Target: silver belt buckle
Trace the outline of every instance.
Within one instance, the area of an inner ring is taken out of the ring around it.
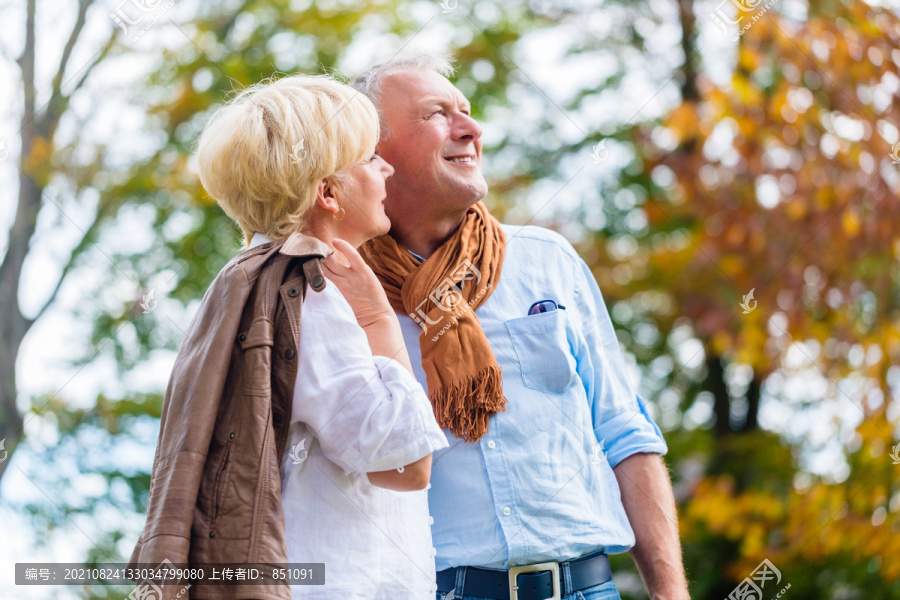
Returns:
[[[518,600],[518,588],[516,578],[521,573],[550,570],[551,571],[553,595],[547,600],[560,600],[559,565],[556,561],[513,567],[509,571],[510,600]]]

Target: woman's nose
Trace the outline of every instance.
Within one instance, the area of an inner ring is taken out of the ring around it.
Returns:
[[[385,173],[385,180],[393,175],[395,171],[392,165],[382,158],[381,159],[383,163],[382,168],[383,173]]]

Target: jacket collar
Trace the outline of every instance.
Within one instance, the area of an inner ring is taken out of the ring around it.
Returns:
[[[317,238],[297,232],[293,232],[285,241],[279,250],[279,253],[290,256],[315,256],[325,258],[332,254],[333,250],[326,244]]]

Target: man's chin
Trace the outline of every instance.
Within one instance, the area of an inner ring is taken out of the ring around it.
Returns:
[[[461,199],[465,198],[469,206],[473,205],[482,200],[486,197],[488,190],[488,185],[483,175],[479,172],[477,176],[473,175],[466,178],[455,178],[447,187],[455,191],[454,196]]]
[[[469,188],[467,191],[471,199],[470,206],[484,200],[488,192],[488,186],[484,178],[481,178],[480,185],[476,185]]]

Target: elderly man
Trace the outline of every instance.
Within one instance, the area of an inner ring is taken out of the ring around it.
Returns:
[[[351,84],[379,107],[383,134],[376,150],[396,171],[387,184],[386,208],[392,231],[364,246],[364,256],[379,277],[399,317],[417,377],[427,389],[437,419],[451,444],[447,451],[435,454],[429,496],[437,572],[436,598],[559,599],[605,600],[618,598],[606,555],[630,550],[652,599],[688,599],[670,480],[661,456],[668,448],[630,382],[601,293],[588,268],[564,237],[543,228],[500,225],[481,204],[488,191],[482,172],[482,132],[464,96],[447,78],[453,71],[446,59],[417,53],[404,55],[362,74]]]

